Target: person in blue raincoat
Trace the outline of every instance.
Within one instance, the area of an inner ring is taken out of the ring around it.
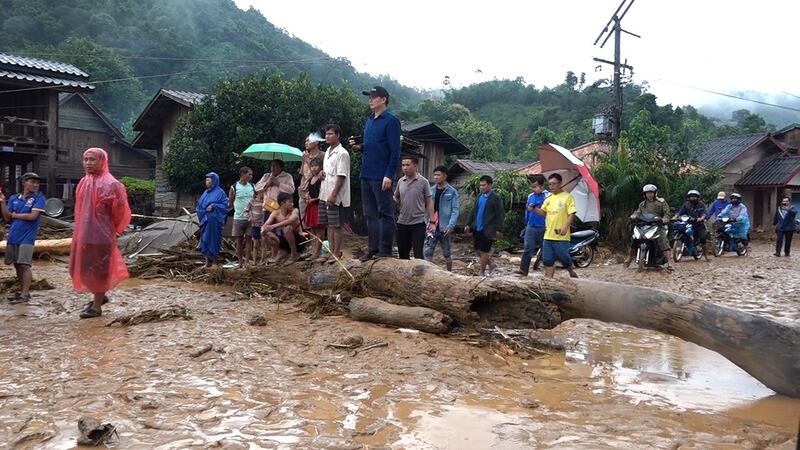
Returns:
[[[733,227],[733,236],[739,239],[742,239],[749,243],[749,237],[750,223],[748,211],[745,205],[741,201],[741,195],[737,193],[732,193],[730,197],[730,204],[723,209],[717,216],[719,218],[729,217],[735,220]]]
[[[200,226],[200,241],[198,249],[206,258],[206,268],[211,267],[219,256],[223,231],[227,217],[228,203],[228,198],[224,190],[219,187],[219,177],[215,172],[211,172],[206,175],[205,185],[206,189],[199,200],[196,210]]]

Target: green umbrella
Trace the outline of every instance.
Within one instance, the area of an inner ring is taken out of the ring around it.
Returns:
[[[279,159],[285,161],[302,161],[303,151],[285,144],[275,143],[259,143],[250,145],[241,155],[263,160],[272,160]]]

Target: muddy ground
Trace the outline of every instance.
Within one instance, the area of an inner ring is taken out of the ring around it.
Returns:
[[[350,321],[345,316],[313,319],[289,303],[270,297],[245,298],[228,288],[179,282],[130,280],[114,293],[103,318],[79,321],[76,315],[88,298],[71,292],[64,263],[41,263],[35,266],[35,278],[46,277],[57,289],[37,292],[29,306],[0,305],[0,446],[22,448],[74,448],[78,433],[76,422],[84,414],[118,426],[117,448],[310,448],[351,449],[708,448],[796,448],[800,401],[777,395],[717,354],[675,338],[630,327],[585,320],[567,322],[544,335],[564,341],[567,349],[526,359],[471,344],[468,337],[445,338]],[[659,287],[794,323],[800,321],[800,278],[796,259],[775,258],[767,244],[757,244],[750,257],[723,256],[708,263],[691,261],[678,263],[676,273],[636,273],[617,264],[607,255],[579,273],[588,278]],[[142,309],[173,304],[184,304],[193,318],[125,327],[105,327],[113,318]],[[327,346],[357,334],[367,343],[388,344],[359,352]],[[501,259],[500,276],[511,276],[516,258]],[[470,272],[466,255],[456,262],[456,271]],[[253,315],[264,315],[267,326],[248,325]],[[0,277],[12,276],[12,269],[1,267]],[[192,356],[210,345],[212,350]]]

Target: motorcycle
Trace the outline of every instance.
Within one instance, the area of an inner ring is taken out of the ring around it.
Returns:
[[[579,268],[584,268],[589,267],[593,260],[596,250],[599,237],[599,231],[590,229],[572,232],[570,236],[570,248],[569,252],[574,265]],[[541,249],[539,249],[536,254],[533,266],[533,270],[538,270],[542,261]]]
[[[684,255],[691,256],[697,261],[703,256],[703,250],[702,246],[698,246],[695,240],[695,225],[703,226],[702,223],[698,225],[695,219],[683,214],[677,220],[673,220],[673,243],[672,247],[673,259],[676,262],[680,262]]]
[[[658,268],[667,262],[666,258],[658,247],[658,240],[665,232],[661,217],[650,213],[645,213],[635,219],[632,238],[636,251],[636,255],[635,262],[640,273],[647,268]]]
[[[747,247],[746,240],[733,236],[736,232],[736,221],[728,216],[723,218],[718,218],[715,222],[716,243],[714,255],[718,257],[723,255],[726,252],[735,252],[739,256],[745,256],[747,253]]]

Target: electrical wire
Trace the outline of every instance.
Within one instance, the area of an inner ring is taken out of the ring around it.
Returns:
[[[152,60],[175,61],[198,62],[242,63],[265,64],[296,63],[305,63],[335,61],[335,58],[329,57],[324,57],[290,60],[241,59],[198,58],[166,57],[142,55],[123,55],[117,54],[105,56],[90,54],[77,54],[36,52],[28,53],[24,53],[10,52],[3,50],[0,53],[11,55],[34,58],[38,56],[72,57],[77,58],[104,59],[131,59]]]
[[[682,87],[712,94],[744,101],[787,110],[791,111],[800,112],[800,108],[791,107],[748,98],[716,91],[672,81],[664,79],[658,79],[653,82],[662,81],[671,84]]]

